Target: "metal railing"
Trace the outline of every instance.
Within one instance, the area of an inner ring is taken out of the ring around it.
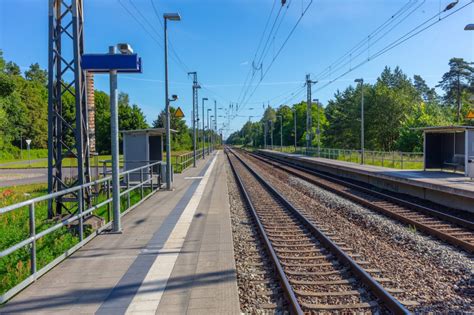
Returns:
[[[183,172],[186,169],[192,166],[193,164],[194,157],[193,152],[190,152],[175,156],[175,161],[174,163],[176,172],[179,173]],[[196,159],[198,160],[202,158],[202,150],[198,150],[200,151],[196,151]]]
[[[193,165],[194,156],[192,151],[179,155],[175,156],[174,166],[175,172],[180,173],[182,172]],[[196,151],[196,159],[198,160],[202,158],[203,158],[203,154],[202,147],[201,149]],[[208,146],[207,146],[204,152],[208,155],[214,151],[214,147]]]
[[[379,151],[364,150],[364,164],[368,165],[379,166],[398,169],[423,169],[424,157],[423,152]],[[331,159],[355,163],[361,163],[361,150],[322,148],[319,149],[314,147],[308,148],[304,147],[284,146],[285,147],[274,146],[272,150],[290,153],[301,154],[309,156]],[[272,149],[268,145],[267,149]]]
[[[6,301],[77,250],[103,230],[111,226],[112,218],[111,175],[80,186],[76,186],[62,191],[35,198],[5,207],[0,209],[0,217],[16,210],[20,211],[26,207],[28,208],[29,237],[7,248],[0,251],[0,258],[3,258],[25,247],[29,248],[30,268],[30,276],[14,286],[0,296],[0,304]],[[120,173],[120,179],[124,184],[119,196],[125,198],[126,207],[121,207],[121,216],[127,213],[145,200],[160,187],[161,180],[160,167],[161,162],[155,162],[150,164]],[[79,242],[41,268],[37,269],[37,241],[49,234],[64,227],[70,228],[74,222],[78,222],[76,226]],[[77,207],[74,212],[55,224],[39,232],[36,222],[36,205],[45,206],[47,202],[61,196],[65,198],[74,197]],[[106,206],[107,219],[105,224],[94,231],[84,231],[84,219]],[[88,209],[84,209],[84,195],[87,190],[96,192],[91,205]],[[140,188],[140,200],[132,206],[130,192]],[[139,176],[140,180],[136,182],[131,182],[129,177],[133,174]],[[101,192],[105,200],[101,201],[99,197]],[[149,188],[149,193],[145,196],[145,188]]]

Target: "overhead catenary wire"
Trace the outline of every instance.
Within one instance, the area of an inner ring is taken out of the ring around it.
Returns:
[[[401,7],[398,11],[393,14],[386,20],[374,30],[360,41],[354,46],[341,56],[319,73],[314,75],[315,78],[319,78],[327,72],[331,71],[334,66],[338,64],[347,57],[351,56],[353,53],[366,45],[368,38],[372,38],[376,35],[388,25],[398,18],[399,15],[402,14],[412,6],[418,0],[409,0],[406,4]]]
[[[348,65],[350,66],[358,57],[365,53],[370,54],[370,48],[388,35],[392,31],[416,11],[427,1],[424,0],[412,10],[412,8],[417,2],[416,0],[414,1],[410,1],[387,20],[379,26],[355,46],[322,71],[320,74],[315,75],[315,80],[320,81],[331,76],[332,73],[336,73],[342,68]],[[389,29],[379,36],[378,35],[387,28]]]
[[[272,59],[270,63],[267,67],[258,83],[255,87],[252,92],[247,99],[244,100],[242,105],[241,108],[245,108],[245,107],[247,103],[251,98],[254,94],[258,88],[260,84],[266,76],[270,70],[274,63],[286,45],[301,21],[306,14],[313,2],[313,0],[311,0],[306,7],[290,31],[282,44],[275,55]]]
[[[246,98],[251,87],[254,81],[256,73],[254,70],[255,65],[259,66],[260,68],[262,65],[263,59],[262,59],[266,52],[268,45],[269,40],[274,36],[277,34],[273,32],[273,31],[283,8],[283,4],[278,11],[275,17],[270,30],[267,35],[265,43],[262,50],[257,59],[254,58],[251,65],[252,66],[251,71],[252,75],[248,84],[248,85],[243,88],[244,92],[241,98],[239,96],[238,101],[238,103],[242,103]],[[256,55],[258,55],[258,51],[257,50]]]
[[[133,18],[136,22],[145,32],[160,48],[165,49],[163,44],[164,40],[161,34],[153,25],[143,14],[135,4],[133,1],[129,0],[130,3],[136,12],[138,12],[134,14],[121,0],[117,0],[121,7],[125,10],[127,14]],[[183,72],[187,73],[187,68],[185,64],[181,60],[175,51],[171,49],[172,53],[170,56],[173,61],[179,66],[180,66]],[[147,23],[148,27],[137,17],[137,13],[139,17]],[[171,42],[168,40],[169,44]]]
[[[369,56],[369,57],[350,69],[339,75],[322,86],[316,89],[316,91],[320,91],[339,79],[369,62],[384,54],[400,45],[410,39],[435,25],[447,18],[464,9],[473,3],[474,3],[474,0],[470,1],[461,7],[443,16],[440,16],[439,12],[434,15],[428,19],[418,25],[397,39],[375,53]]]
[[[253,61],[256,60],[256,57],[259,50],[265,34],[272,15],[276,4],[278,0],[274,0],[273,3],[272,8],[265,24],[264,31],[263,31],[256,49],[253,59]],[[246,78],[244,81],[244,85],[242,86],[245,86],[249,77],[252,72],[252,68],[249,68]],[[242,88],[237,99],[239,100],[241,95],[243,91],[243,88]]]

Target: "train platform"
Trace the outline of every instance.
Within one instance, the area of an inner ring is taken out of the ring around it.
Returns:
[[[292,160],[304,166],[320,171],[369,184],[373,186],[395,192],[413,196],[449,207],[467,211],[474,213],[474,181],[467,177],[453,172],[406,170],[392,169],[384,167],[365,165],[330,159],[304,156],[300,154],[293,154],[280,152],[272,150],[259,150],[262,154],[285,160]]]
[[[123,217],[123,234],[101,234],[1,307],[0,314],[240,314],[230,216],[228,193],[225,172],[225,157],[221,150],[202,161],[195,168],[191,168],[181,174],[175,175],[174,191],[159,191],[138,207]]]

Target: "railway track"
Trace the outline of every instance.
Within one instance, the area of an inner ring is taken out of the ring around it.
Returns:
[[[330,231],[324,231],[317,227],[292,205],[234,152],[226,150],[235,177],[250,211],[255,221],[269,257],[273,264],[292,313],[301,314],[305,312],[360,312],[408,314],[408,309],[403,305],[412,306],[417,304],[409,301],[400,302],[391,294],[398,295],[405,293],[397,288],[389,288],[391,283],[390,279],[383,278],[381,270],[372,269],[368,262],[362,261],[349,244],[337,243],[337,236],[328,237]]]
[[[255,158],[287,173],[323,188],[355,202],[363,206],[381,213],[415,228],[429,235],[433,236],[470,253],[474,253],[474,223],[405,200],[376,191],[370,189],[366,187],[359,185],[303,167],[287,161],[285,162],[267,156],[263,156],[246,152]]]

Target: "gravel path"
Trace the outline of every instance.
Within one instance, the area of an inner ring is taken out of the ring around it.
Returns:
[[[419,234],[394,221],[329,192],[287,174],[251,158],[250,163],[254,165],[266,179],[296,206],[306,211],[317,224],[328,227],[343,240],[357,249],[363,258],[384,271],[385,276],[396,282],[397,287],[405,289],[408,299],[416,301],[421,304],[414,310],[418,312],[445,312],[454,310],[468,312],[473,312],[472,298],[469,294],[469,284],[473,268],[473,261],[463,253],[434,239]]]
[[[231,213],[232,231],[236,266],[237,270],[237,278],[239,289],[239,295],[241,311],[247,314],[282,314],[286,313],[285,309],[281,307],[285,302],[283,296],[278,292],[281,292],[278,280],[274,278],[274,271],[264,252],[262,245],[259,240],[253,221],[247,209],[242,200],[242,197],[229,164],[226,162],[227,180]]]

